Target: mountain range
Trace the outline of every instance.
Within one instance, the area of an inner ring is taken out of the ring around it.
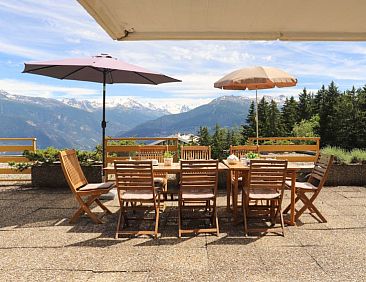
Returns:
[[[15,95],[0,90],[0,137],[36,137],[38,148],[44,148],[50,146],[61,148],[93,149],[100,142],[101,136],[100,124],[102,113],[100,102],[84,100],[68,99],[59,100],[48,98],[44,98]],[[196,133],[201,125],[212,128],[217,124],[223,127],[232,127],[244,124],[252,99],[244,96],[223,96],[208,103],[192,109],[192,105],[173,105],[174,111],[179,113],[172,114],[166,105],[143,104],[131,98],[123,99],[109,99],[106,112],[107,126],[106,132],[107,136],[125,137],[130,136],[140,137],[145,136],[165,136],[177,133]],[[277,95],[276,99],[280,104],[285,98]]]

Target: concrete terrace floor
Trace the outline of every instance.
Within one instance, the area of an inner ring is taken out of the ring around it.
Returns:
[[[231,281],[366,281],[366,187],[325,187],[317,201],[317,205],[329,221],[320,225],[309,215],[303,216],[296,227],[286,227],[286,236],[268,235],[260,237],[243,237],[242,224],[235,226],[230,222],[230,217],[225,208],[226,199],[224,195],[219,197],[221,233],[219,237],[208,235],[192,236],[181,239],[177,239],[176,208],[170,208],[162,217],[160,228],[161,238],[157,240],[149,238],[129,238],[114,240],[114,234],[117,218],[118,204],[117,199],[106,203],[115,213],[104,218],[106,224],[96,225],[84,216],[76,225],[69,224],[67,219],[72,215],[77,206],[69,190],[40,190],[24,187],[0,187],[0,281],[71,281],[75,280],[94,281]]]

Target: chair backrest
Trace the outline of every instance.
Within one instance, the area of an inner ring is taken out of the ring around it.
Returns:
[[[287,165],[287,161],[283,160],[250,160],[249,181],[249,189],[252,190],[256,189],[265,190],[269,189],[282,192],[284,187],[286,177]]]
[[[208,190],[212,192],[216,195],[217,194],[218,176],[218,160],[181,160],[180,162],[181,166],[180,171],[180,191],[188,190],[192,191],[193,190],[202,189],[206,191]]]
[[[211,158],[211,146],[182,146],[181,149],[181,160],[210,160]]]
[[[230,145],[230,154],[231,156],[233,154],[239,158],[245,157],[246,154],[250,152],[258,153],[258,146],[256,145],[240,145],[236,146]]]
[[[334,156],[332,155],[326,155],[319,153],[318,157],[314,165],[314,167],[312,171],[308,180],[308,182],[312,184],[318,188],[319,191],[323,186],[328,176],[330,168],[333,162]]]
[[[138,159],[142,160],[146,160],[157,159],[161,164],[164,160],[164,154],[167,150],[168,149],[164,146],[153,146],[155,145],[149,146],[150,145],[146,146],[142,146],[139,148],[138,155]]]
[[[152,161],[115,161],[114,164],[116,184],[117,189],[126,191],[131,190],[135,190],[151,191],[155,196],[154,183],[153,172],[153,168]]]
[[[78,160],[77,155],[75,150],[64,150],[66,151],[61,151],[59,155],[62,169],[68,184],[71,190],[76,193],[77,189],[87,184],[88,184],[87,180],[81,168],[80,164]]]

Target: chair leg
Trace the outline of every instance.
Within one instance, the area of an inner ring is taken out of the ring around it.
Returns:
[[[123,228],[125,224],[126,220],[126,211],[124,207],[124,202],[121,202],[121,205],[119,215],[117,226],[115,237],[117,240],[119,236],[119,232],[122,231]],[[127,204],[128,206],[128,201]]]
[[[213,212],[215,217],[215,221],[217,233],[217,236],[219,236],[219,224],[218,215],[217,206],[216,199],[215,197],[213,204]]]
[[[181,229],[182,223],[182,206],[181,199],[179,199],[178,202],[178,229],[179,227],[178,233],[178,237],[181,238],[181,231],[182,227]]]
[[[156,207],[155,205],[155,225],[154,238],[157,239],[158,235],[159,222],[160,210],[160,194],[157,195],[157,198],[158,202]]]
[[[95,201],[106,213],[111,214],[112,212],[101,202],[98,198],[96,199],[95,200]]]
[[[280,206],[279,209],[279,213],[281,222],[281,226],[283,238],[285,236],[284,227],[284,223],[283,214]]]
[[[93,222],[99,224],[103,222],[90,210],[89,206],[96,200],[98,196],[92,195],[92,197],[91,195],[85,203],[79,195],[77,198],[78,203],[79,201],[80,207],[79,209],[78,209],[70,220],[70,223],[75,223],[80,217],[83,213],[85,213],[91,218]]]
[[[244,235],[247,236],[248,234],[247,217],[246,213],[247,203],[245,198],[244,191],[242,193],[242,204],[243,214],[244,230]]]
[[[289,204],[283,211],[284,214],[287,214],[289,211],[291,207],[291,204]],[[297,196],[295,199],[295,205],[299,200],[300,198]]]
[[[327,221],[317,208],[314,206],[313,202],[317,196],[317,194],[314,194],[310,199],[306,196],[304,192],[300,192],[301,194],[300,198],[304,205],[299,211],[296,215],[295,220],[296,220],[303,214],[306,209],[309,209],[309,211],[314,211],[318,216],[321,220],[320,222],[324,223],[328,222]]]

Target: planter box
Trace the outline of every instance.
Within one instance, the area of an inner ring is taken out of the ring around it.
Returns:
[[[343,164],[333,164],[329,172],[328,178],[325,184],[327,186],[361,186],[366,185],[366,164],[351,164],[347,165]]]
[[[36,166],[32,167],[31,171],[32,187],[53,188],[67,188],[69,187],[65,178],[60,164],[55,164],[53,165],[48,165]],[[102,169],[101,165],[94,165],[90,166],[81,166],[85,176],[90,183],[95,183],[102,182]]]

